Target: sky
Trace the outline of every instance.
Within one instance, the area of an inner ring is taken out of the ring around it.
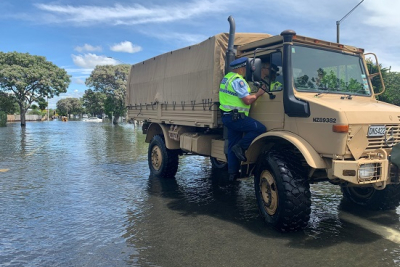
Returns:
[[[58,100],[69,97],[81,97],[87,88],[84,82],[96,65],[115,64],[135,64],[152,57],[201,42],[216,34],[230,31],[227,19],[230,15],[234,18],[237,32],[269,33],[276,36],[288,28],[300,35],[335,42],[337,29],[336,22],[340,20],[340,43],[356,46],[376,54],[380,64],[392,71],[400,72],[400,54],[399,50],[400,36],[400,0],[394,0],[262,0],[167,0],[122,0],[118,1],[106,0],[61,0],[51,1],[29,0],[0,0],[0,9],[3,13],[0,17],[0,52],[19,52],[42,56],[56,65],[66,70],[72,79],[67,92],[49,100],[49,108],[55,108]],[[360,1],[361,4],[345,17]]]

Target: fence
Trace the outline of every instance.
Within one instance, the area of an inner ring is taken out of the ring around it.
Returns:
[[[41,115],[25,115],[26,122],[27,121],[41,121],[42,117]],[[19,121],[21,120],[20,115],[7,115],[7,122],[12,122]]]

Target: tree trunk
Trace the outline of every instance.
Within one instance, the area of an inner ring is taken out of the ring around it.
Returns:
[[[119,118],[120,116],[119,115],[115,115],[113,119],[113,125],[117,125],[118,123]]]
[[[21,106],[20,104],[20,113],[21,127],[25,127],[26,125],[26,117],[25,119],[26,111],[27,111],[22,104]]]

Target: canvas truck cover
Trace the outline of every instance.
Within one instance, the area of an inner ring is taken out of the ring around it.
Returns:
[[[218,105],[219,99],[218,95],[220,82],[224,75],[226,51],[228,45],[229,33],[223,33],[214,36],[198,44],[163,54],[132,66],[128,80],[128,86],[126,100],[126,104],[128,111],[128,120],[135,120],[186,126],[217,128],[222,127]],[[250,33],[236,33],[234,45],[239,46],[270,37],[270,34]]]
[[[225,55],[228,43],[228,33],[221,33],[210,38],[198,44],[163,54],[139,63],[132,65],[129,77],[126,101],[127,106],[156,103],[170,103],[177,102],[179,105],[184,102],[188,105],[195,102],[201,104],[204,99],[208,99],[213,102],[218,102],[218,94],[220,82],[224,75],[225,59]],[[257,33],[236,33],[235,38],[234,45],[238,46],[256,41],[262,39],[270,37],[272,35]]]

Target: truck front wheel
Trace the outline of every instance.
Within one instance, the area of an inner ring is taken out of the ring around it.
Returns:
[[[307,181],[299,159],[289,150],[272,150],[267,153],[260,155],[256,168],[254,179],[255,193],[260,213],[267,223],[271,225],[275,228],[283,232],[299,230],[307,226],[310,217],[311,207],[311,196],[309,184]]]
[[[157,177],[170,178],[175,176],[178,168],[179,160],[179,150],[171,150],[166,147],[163,135],[155,135],[152,139],[149,145],[148,154],[148,162],[151,174]]]
[[[369,209],[376,210],[392,210],[396,209],[399,205],[400,201],[400,185],[391,184],[386,186],[384,190],[377,190],[372,187],[341,187],[342,192],[344,197],[354,203]]]

